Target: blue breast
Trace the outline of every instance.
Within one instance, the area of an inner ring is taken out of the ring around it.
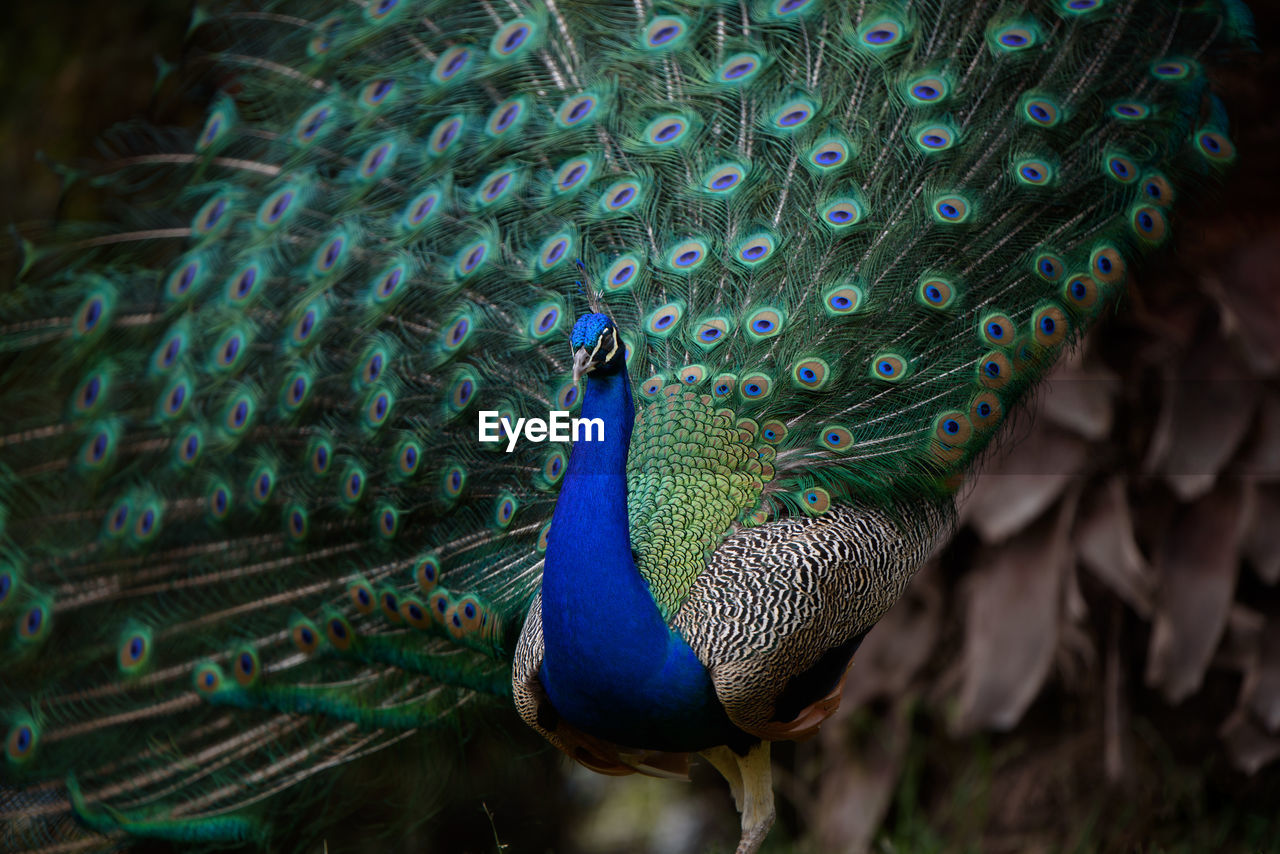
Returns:
[[[604,442],[578,442],[573,448],[548,536],[542,591],[544,658],[540,676],[552,704],[565,721],[592,735],[627,747],[676,751],[697,750],[747,739],[729,720],[717,698],[708,673],[686,642],[666,624],[632,558],[627,510],[626,457],[635,416],[626,369],[608,376],[589,376],[581,417],[604,419]]]

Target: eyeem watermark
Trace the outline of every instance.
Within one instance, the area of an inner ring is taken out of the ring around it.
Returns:
[[[604,441],[604,423],[602,418],[584,418],[572,417],[568,411],[550,411],[549,419],[533,418],[517,418],[514,424],[496,410],[483,410],[478,413],[478,441],[485,443],[501,442],[505,436],[507,443],[506,452],[512,452],[521,436],[530,442]]]

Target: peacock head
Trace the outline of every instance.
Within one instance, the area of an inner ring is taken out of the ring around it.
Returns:
[[[594,371],[598,374],[612,374],[621,369],[625,361],[625,350],[614,322],[606,315],[598,313],[585,314],[577,320],[572,331],[571,344],[573,351],[573,369],[575,383],[585,374]]]

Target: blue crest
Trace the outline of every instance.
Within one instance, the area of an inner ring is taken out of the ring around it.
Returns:
[[[581,347],[591,348],[597,343],[604,330],[612,326],[612,322],[608,315],[597,313],[583,315],[575,322],[571,339],[572,348],[576,350]]]

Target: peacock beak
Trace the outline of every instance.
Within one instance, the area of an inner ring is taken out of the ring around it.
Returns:
[[[595,366],[592,362],[592,355],[586,348],[580,348],[574,353],[573,370],[573,377],[576,384],[584,374],[588,373]]]

